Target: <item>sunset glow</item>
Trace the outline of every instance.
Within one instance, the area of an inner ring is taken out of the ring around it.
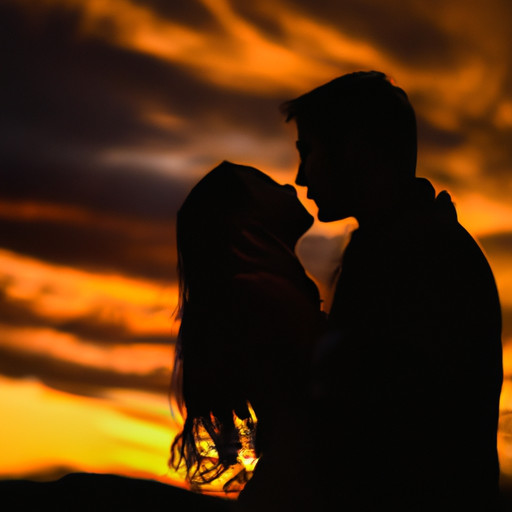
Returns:
[[[503,474],[512,479],[512,149],[512,67],[511,6],[502,0],[437,2],[361,1],[340,2],[289,0],[197,0],[169,2],[126,0],[6,0],[0,8],[0,24],[5,37],[5,76],[0,203],[0,401],[4,419],[0,428],[0,477],[48,479],[74,471],[112,473],[153,479],[184,486],[183,477],[168,470],[169,447],[182,419],[172,416],[168,396],[175,340],[180,322],[174,316],[178,302],[174,215],[194,183],[223,159],[261,168],[281,183],[293,183],[298,161],[293,123],[286,124],[279,112],[280,103],[346,72],[362,69],[381,69],[406,90],[417,113],[419,141],[418,175],[430,179],[437,191],[448,190],[456,204],[459,220],[480,243],[494,272],[502,304],[505,379],[502,392],[499,450]],[[305,237],[300,259],[317,281],[324,299],[329,302],[325,268],[333,269],[355,221],[350,219],[327,225],[317,221]],[[317,209],[300,186],[297,195],[314,216]]]
[[[135,392],[122,396],[113,392],[111,397],[98,398],[84,397],[51,389],[34,380],[10,380],[1,378],[0,397],[4,414],[11,420],[2,424],[1,450],[3,460],[8,460],[10,464],[0,467],[0,477],[23,477],[27,475],[46,474],[54,468],[63,471],[75,470],[135,475],[183,485],[181,480],[169,474],[164,454],[168,451],[169,433],[176,432],[176,426],[169,420],[166,400],[160,395],[143,395]],[[13,438],[23,440],[23,445],[12,443]]]

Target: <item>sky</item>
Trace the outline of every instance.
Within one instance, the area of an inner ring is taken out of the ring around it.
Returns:
[[[507,0],[348,0],[337,2],[325,0],[172,0],[4,0],[0,5],[0,49],[2,61],[0,140],[0,399],[4,419],[0,431],[0,477],[46,477],[76,470],[119,473],[181,483],[180,477],[167,471],[168,448],[179,423],[169,410],[168,389],[177,326],[173,316],[177,302],[174,214],[195,182],[224,159],[257,167],[281,182],[293,182],[298,160],[295,148],[295,129],[279,114],[279,104],[346,72],[375,69],[386,73],[407,92],[417,114],[419,143],[418,174],[431,180],[438,192],[446,188],[453,197],[461,222],[483,247],[494,272],[502,304],[505,380],[502,394],[499,447],[503,473],[512,477],[512,111],[512,3]],[[315,223],[303,244],[304,265],[318,278],[322,261],[340,242],[347,225]],[[299,196],[314,214],[315,208],[299,188]]]

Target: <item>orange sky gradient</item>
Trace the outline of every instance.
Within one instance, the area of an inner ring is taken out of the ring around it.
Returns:
[[[297,163],[294,126],[284,124],[278,104],[346,72],[362,69],[383,70],[407,91],[417,112],[419,140],[418,175],[430,179],[438,191],[447,189],[454,199],[461,223],[478,239],[493,269],[502,301],[505,382],[502,392],[499,449],[503,476],[512,481],[512,246],[512,54],[512,5],[505,0],[387,1],[310,2],[295,0],[198,0],[165,2],[157,0],[6,0],[0,8],[7,78],[2,96],[6,106],[2,121],[0,213],[0,402],[4,416],[0,429],[0,477],[45,479],[80,470],[156,479],[184,486],[182,477],[167,468],[168,450],[180,422],[170,414],[168,391],[177,323],[174,315],[177,299],[174,215],[195,181],[224,159],[261,168],[280,182],[293,182]],[[317,221],[302,243],[301,259],[322,288],[322,267],[341,245],[347,222],[324,224]],[[299,197],[314,214],[316,209],[299,188]]]

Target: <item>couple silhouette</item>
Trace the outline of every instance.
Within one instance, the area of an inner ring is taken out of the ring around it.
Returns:
[[[184,426],[171,445],[170,466],[184,472],[194,491],[207,483],[221,482],[226,490],[240,491],[235,501],[113,475],[72,474],[46,485],[18,481],[2,483],[3,505],[9,497],[15,502],[10,510],[115,510],[296,511],[491,512],[500,509],[497,427],[502,379],[501,311],[493,274],[479,245],[458,222],[455,208],[447,192],[436,193],[428,180],[416,177],[416,116],[405,92],[378,71],[348,73],[282,105],[283,114],[297,125],[300,164],[295,184],[305,186],[318,207],[318,218],[324,223],[354,216],[359,223],[343,255],[329,313],[324,312],[318,290],[295,254],[296,243],[314,222],[290,185],[280,185],[264,173],[248,166],[223,161],[195,185],[177,214],[177,238],[181,320],[171,388],[184,412]],[[251,457],[257,464],[242,464]]]
[[[295,184],[305,187],[318,207],[318,219],[326,223],[354,216],[359,223],[344,253],[329,315],[324,312],[318,291],[294,252],[298,240],[314,222],[290,185],[280,185],[258,169],[224,161],[200,180],[187,197],[177,216],[181,324],[175,359],[173,389],[180,398],[185,417],[183,429],[172,443],[170,466],[185,469],[189,482],[198,487],[232,475],[224,487],[241,489],[238,500],[225,506],[241,512],[318,510],[369,511],[494,511],[499,507],[499,467],[497,449],[497,428],[502,377],[501,310],[493,274],[478,244],[458,222],[456,210],[447,191],[436,194],[428,180],[416,177],[417,136],[415,114],[405,92],[379,71],[348,73],[282,105],[286,120],[296,122],[300,163]],[[239,463],[249,449],[258,460],[252,472]]]

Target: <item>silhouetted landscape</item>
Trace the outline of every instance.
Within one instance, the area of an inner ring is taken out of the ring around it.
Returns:
[[[161,512],[188,510],[186,511],[226,512],[227,500],[213,497],[199,496],[190,491],[149,480],[135,479],[113,475],[104,475],[75,473],[51,482],[40,482],[24,480],[5,480],[0,482],[1,509],[6,512],[26,512],[45,509],[57,512],[129,512],[144,511]],[[502,490],[500,512],[510,512],[512,508],[512,480]]]
[[[204,510],[218,512],[226,510],[226,500],[213,497],[201,496],[189,491],[150,480],[136,479],[114,475],[74,473],[52,482],[41,482],[22,480],[0,481],[0,491],[3,504],[0,508],[6,512],[44,510],[78,512],[94,512],[133,511]]]

